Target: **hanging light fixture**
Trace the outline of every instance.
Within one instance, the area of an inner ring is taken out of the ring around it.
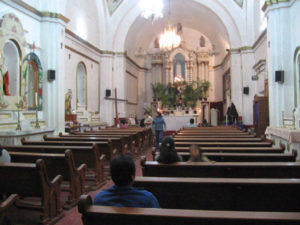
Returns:
[[[181,38],[177,33],[177,28],[176,26],[172,26],[170,22],[170,0],[169,0],[168,19],[168,24],[166,28],[165,27],[164,32],[161,36],[159,41],[160,47],[163,50],[170,50],[179,46],[181,42]]]
[[[163,10],[163,0],[141,0],[139,4],[140,7],[142,11],[141,16],[147,19],[151,18],[152,22],[155,20],[156,20],[163,17],[162,8]]]

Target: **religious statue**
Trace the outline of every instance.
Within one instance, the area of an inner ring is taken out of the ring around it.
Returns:
[[[72,97],[72,93],[71,89],[68,89],[68,91],[65,96],[65,113],[66,115],[70,115],[72,113],[71,102]]]
[[[176,67],[176,75],[174,79],[174,82],[183,82],[184,80],[181,74],[181,67],[179,63],[180,62],[177,62]]]
[[[155,48],[159,48],[160,46],[159,42],[159,38],[157,36],[154,42],[154,46]]]
[[[5,104],[4,95],[5,95],[4,88],[4,76],[6,73],[6,68],[4,66],[4,59],[2,55],[0,55],[0,108],[3,109],[1,108],[6,108],[7,106],[6,102]]]

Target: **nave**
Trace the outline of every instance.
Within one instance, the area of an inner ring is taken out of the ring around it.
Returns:
[[[181,224],[185,223],[198,224],[261,224],[266,221],[270,224],[299,224],[300,220],[298,199],[300,182],[299,177],[300,164],[296,162],[297,152],[287,153],[283,145],[279,148],[272,146],[272,141],[265,139],[256,139],[253,135],[237,129],[228,127],[216,127],[212,128],[188,128],[181,130],[173,135],[176,151],[183,157],[183,162],[171,164],[164,164],[153,161],[157,152],[152,149],[153,137],[150,129],[132,128],[125,130],[110,128],[73,134],[50,137],[45,136],[43,141],[23,141],[23,145],[15,146],[0,146],[7,149],[12,159],[12,163],[0,164],[1,178],[10,182],[0,189],[2,195],[17,194],[8,207],[3,207],[1,218],[4,225],[9,224],[9,220],[18,220],[16,224],[79,224],[117,224],[124,219],[124,224],[133,224],[137,221],[142,224]],[[88,195],[92,197],[102,189],[106,189],[113,184],[109,179],[108,164],[111,158],[119,154],[130,154],[136,161],[137,170],[134,187],[142,187],[151,192],[157,197],[162,209],[120,209],[112,207],[103,207],[99,206],[89,207],[90,201]],[[212,162],[187,162],[189,155],[188,147],[181,147],[182,142],[188,146],[197,143],[201,146],[204,153]],[[239,136],[226,141],[221,139],[229,135]],[[109,142],[121,142],[113,147]],[[38,203],[40,212],[35,216]],[[206,142],[201,142],[201,137],[207,138]],[[100,159],[93,164],[91,159]],[[209,139],[217,134],[219,138]],[[72,165],[74,172],[69,173]],[[44,187],[51,180],[51,185]],[[94,151],[95,155],[86,153]],[[107,139],[108,134],[112,140]],[[37,199],[41,199],[39,204]]]

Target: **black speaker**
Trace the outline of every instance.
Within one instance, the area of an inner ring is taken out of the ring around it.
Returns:
[[[284,71],[280,71],[282,70],[278,71],[275,71],[275,82],[283,83],[284,81]]]
[[[110,97],[111,95],[111,90],[110,89],[106,89],[105,94],[106,97]]]
[[[244,94],[248,95],[249,93],[249,87],[243,87],[243,94]]]
[[[55,70],[48,70],[47,77],[49,82],[50,82],[55,80]]]

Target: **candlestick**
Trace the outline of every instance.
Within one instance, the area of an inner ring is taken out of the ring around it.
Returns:
[[[36,91],[35,93],[35,99],[36,107],[38,107],[38,95]]]
[[[16,130],[17,130],[21,131],[22,129],[21,130],[20,119],[20,109],[19,96],[17,96],[17,101],[18,101],[16,105],[17,109],[17,114],[18,118],[17,121],[17,125]]]

